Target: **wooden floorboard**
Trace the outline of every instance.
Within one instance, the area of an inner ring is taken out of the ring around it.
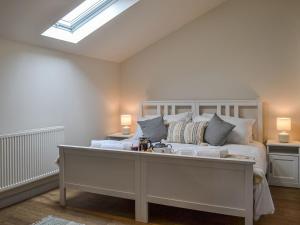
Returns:
[[[51,215],[82,223],[88,225],[114,225],[137,224],[143,224],[134,221],[134,202],[132,201],[93,194],[74,191],[68,191],[68,206],[65,208],[60,206],[58,201],[59,197],[58,189],[4,209],[0,210],[0,225],[30,225],[46,216]],[[240,225],[244,223],[242,218],[220,215],[170,207],[150,204],[150,224],[175,225]],[[276,209],[275,214],[262,217],[255,225],[300,225],[300,189],[271,187],[271,190]]]

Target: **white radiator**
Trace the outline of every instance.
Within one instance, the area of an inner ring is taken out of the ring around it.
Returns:
[[[0,135],[0,192],[49,176],[58,173],[58,167],[55,163],[58,156],[58,150],[57,146],[64,143],[64,127],[51,127],[41,129],[26,131],[18,133],[5,135]]]

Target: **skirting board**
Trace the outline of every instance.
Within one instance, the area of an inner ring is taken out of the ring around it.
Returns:
[[[15,204],[46,192],[56,188],[59,186],[59,180],[58,175],[53,175],[46,178],[21,186],[17,188],[0,193],[0,209]]]

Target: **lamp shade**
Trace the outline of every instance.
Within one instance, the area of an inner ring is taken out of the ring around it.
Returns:
[[[290,131],[291,129],[291,118],[285,117],[286,118],[279,117],[281,118],[277,118],[277,130],[280,131]]]
[[[130,126],[131,124],[131,115],[121,115],[121,125],[124,126]]]

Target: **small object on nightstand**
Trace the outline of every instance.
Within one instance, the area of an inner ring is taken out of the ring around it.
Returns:
[[[107,139],[112,140],[122,140],[131,138],[135,135],[133,133],[127,134],[125,135],[120,132],[116,132],[118,133],[114,133],[107,136]]]
[[[299,174],[300,174],[299,162],[300,148],[300,142],[281,143],[277,141],[268,140],[267,145],[268,167],[268,181],[270,185],[290,187],[296,187],[300,188]]]
[[[278,138],[280,143],[288,143],[289,141],[289,136],[288,131],[292,130],[291,129],[291,118],[285,117],[287,118],[277,118],[277,130],[281,132],[278,134]]]

